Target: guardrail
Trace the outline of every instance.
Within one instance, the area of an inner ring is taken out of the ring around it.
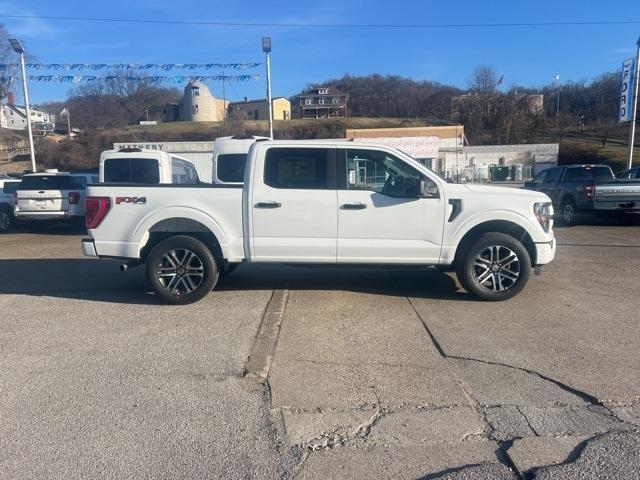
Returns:
[[[8,163],[12,161],[15,157],[25,155],[30,155],[30,148],[16,148],[12,150],[6,148],[0,148],[0,162]]]

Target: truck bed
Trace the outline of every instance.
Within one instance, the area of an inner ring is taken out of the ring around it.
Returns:
[[[176,231],[176,227],[188,229],[182,231],[196,231],[203,226],[210,231],[216,232],[221,245],[228,245],[231,253],[229,261],[241,261],[243,257],[242,188],[208,184],[190,185],[166,184],[96,184],[88,187],[86,196],[110,198],[110,210],[97,228],[89,231],[101,256],[129,258],[139,258],[141,249],[147,242],[149,232]],[[190,212],[195,220],[185,221],[182,217],[186,208]]]

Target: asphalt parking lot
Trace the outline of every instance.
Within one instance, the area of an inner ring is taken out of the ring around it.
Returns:
[[[12,233],[0,238],[0,478],[640,478],[640,227],[592,224],[555,230],[559,243],[557,259],[518,296],[506,303],[477,303],[458,287],[454,276],[428,269],[315,269],[243,264],[201,303],[180,307],[161,306],[146,289],[141,268],[120,274],[117,263],[80,257],[80,235],[57,229],[40,234]]]

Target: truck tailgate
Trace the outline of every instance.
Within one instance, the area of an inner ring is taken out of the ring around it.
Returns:
[[[640,182],[630,182],[620,181],[618,182],[609,182],[595,185],[595,191],[593,201],[595,209],[606,210],[635,210],[640,209]]]

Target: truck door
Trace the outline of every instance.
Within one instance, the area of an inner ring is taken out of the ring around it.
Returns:
[[[337,247],[337,197],[335,185],[335,147],[320,148],[311,146],[307,147],[270,147],[264,156],[256,160],[254,176],[249,201],[251,220],[250,240],[252,249],[251,258],[257,261],[335,263]]]
[[[555,167],[547,170],[547,173],[540,185],[539,190],[550,197],[555,208],[559,208],[560,197],[561,193],[561,188],[559,184],[561,174],[564,168],[565,167]]]
[[[408,163],[387,152],[369,149],[339,149],[337,153],[338,205],[338,262],[371,263],[437,264],[440,258],[445,210],[445,202],[435,183]],[[420,180],[427,179],[433,190],[433,198],[418,198]]]

